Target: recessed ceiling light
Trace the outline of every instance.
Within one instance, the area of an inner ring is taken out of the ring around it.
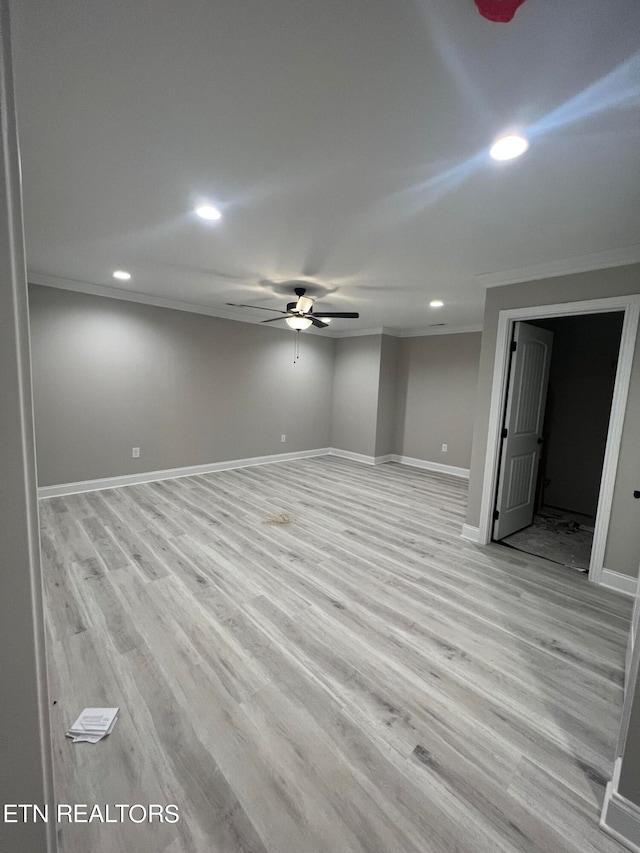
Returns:
[[[202,204],[195,209],[196,214],[203,219],[212,221],[221,219],[222,215],[218,208],[210,204]]]
[[[444,303],[440,300],[434,300],[429,303],[431,308],[438,308],[443,307]]]
[[[332,318],[328,317],[324,317],[319,315],[317,318],[318,319],[324,323],[328,325],[330,325],[331,321]]]
[[[490,156],[495,160],[501,161],[513,159],[523,154],[529,148],[529,143],[527,139],[519,135],[506,135],[496,140],[491,147],[490,152]]]
[[[131,279],[131,273],[121,270],[117,270],[113,272],[113,277],[119,280],[126,281]]]

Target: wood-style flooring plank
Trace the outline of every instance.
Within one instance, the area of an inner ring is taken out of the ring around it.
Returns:
[[[517,853],[614,853],[622,848],[598,829],[599,808],[611,767],[620,709],[630,601],[589,583],[583,574],[496,546],[480,548],[459,538],[467,501],[464,481],[392,464],[370,467],[330,456],[215,473],[41,501],[41,518],[47,637],[52,686],[56,791],[59,802],[177,803],[182,817],[178,824],[73,825],[60,830],[61,853],[152,853]],[[63,733],[84,705],[120,705],[120,718],[113,735],[96,745],[72,744]],[[271,523],[284,513],[291,523]]]

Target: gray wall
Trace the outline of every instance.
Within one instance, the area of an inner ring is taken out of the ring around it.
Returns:
[[[292,332],[34,285],[30,286],[39,482],[43,486],[328,446],[375,457],[396,453],[467,468],[469,463],[480,333],[400,339],[379,334],[333,340],[316,335],[301,335],[301,359],[294,365]],[[140,459],[130,458],[133,446],[141,447]],[[440,451],[443,440],[449,444],[448,454]]]
[[[597,507],[617,364],[623,318],[622,312],[551,319],[535,322],[554,333],[544,432],[545,438],[542,475],[546,483],[543,498],[545,504],[595,516]]]
[[[479,520],[485,461],[491,392],[499,310],[542,305],[640,293],[640,265],[636,264],[604,270],[592,271],[549,279],[488,289],[486,298],[471,465],[471,474],[467,516],[467,524],[478,527]],[[636,346],[629,400],[625,421],[613,502],[611,523],[605,556],[605,568],[636,577],[640,560],[640,501],[632,499],[632,491],[640,485],[640,433],[637,427],[640,410],[640,348]]]
[[[0,1],[0,77],[2,169],[0,179],[0,466],[3,475],[0,484],[0,671],[2,675],[0,714],[0,807],[7,803],[51,804],[53,800],[40,568],[32,408],[29,372],[29,337],[18,152],[16,139],[7,5]],[[54,824],[4,823],[0,817],[0,849],[12,853],[38,853],[55,848]]]
[[[331,447],[375,457],[376,447],[376,430],[378,406],[382,334],[337,339],[336,343],[333,385],[333,415]]]
[[[332,446],[370,456],[381,457],[392,453],[469,468],[481,336],[480,332],[451,335],[437,335],[398,339],[385,334],[337,339],[334,380]],[[443,442],[448,444],[448,453],[440,451]]]
[[[398,338],[383,334],[381,339],[380,363],[375,452],[376,457],[384,456],[395,453],[395,430],[400,342]]]
[[[632,621],[632,630],[634,630],[635,646],[632,651],[631,663],[625,682],[625,691],[618,743],[618,751],[622,758],[620,777],[618,783],[618,793],[640,808],[640,763],[637,759],[640,755],[640,674],[638,670],[640,658],[640,634],[638,633],[640,616],[640,585],[636,588],[635,605]],[[640,833],[640,825],[635,826],[635,832],[630,833],[631,825],[625,827],[619,826],[614,827],[630,839]]]
[[[293,364],[294,336],[292,332],[134,303],[33,285],[30,290],[34,389],[39,482],[41,486],[329,446],[334,352],[334,340],[316,335],[301,336],[300,360]],[[133,445],[142,448],[139,460],[130,458]]]
[[[632,498],[632,492],[640,487],[640,336],[636,347],[620,450],[620,455],[613,500],[611,518],[604,562],[605,567],[637,578],[640,564],[640,500]]]
[[[635,683],[635,691],[625,746],[618,790],[620,794],[640,807],[640,762],[638,758],[640,754],[640,678]]]
[[[413,337],[401,339],[399,363],[396,433],[396,454],[466,468],[470,465],[479,360],[482,334],[477,333]],[[448,445],[447,453],[440,450],[443,443]]]

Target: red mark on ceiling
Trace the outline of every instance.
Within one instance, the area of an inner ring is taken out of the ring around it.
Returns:
[[[475,0],[476,4],[481,15],[491,21],[498,22],[508,22],[512,20],[517,10],[524,0]]]

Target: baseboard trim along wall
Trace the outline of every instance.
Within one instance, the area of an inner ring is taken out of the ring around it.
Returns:
[[[41,487],[38,488],[38,498],[47,498],[140,484],[157,481],[233,469],[311,457],[328,455],[333,452],[331,448],[315,449],[291,452],[183,467],[85,481]]]
[[[465,479],[469,479],[471,471],[467,468],[463,468],[411,457],[393,454],[391,457],[391,461],[401,464],[426,470],[446,474]]]
[[[480,539],[480,531],[478,527],[471,526],[467,524],[463,524],[461,533],[461,537],[469,541],[477,543]]]
[[[392,456],[389,454],[376,457],[331,447],[328,451],[329,454],[365,464],[374,465],[383,464],[392,461]]]
[[[600,828],[606,832],[634,853],[640,853],[640,808],[619,794],[617,788],[620,772],[622,759],[619,757],[616,761],[612,780],[607,784],[600,821]]]
[[[125,475],[39,487],[37,496],[41,499],[108,489],[201,474],[311,457],[331,455],[370,465],[377,465],[395,462],[431,471],[468,479],[469,470],[413,458],[389,454],[376,457],[331,447],[254,457]]]
[[[603,568],[601,576],[600,585],[607,587],[631,597],[635,597],[638,582],[637,577],[628,576],[609,569]]]
[[[371,465],[383,464],[392,461],[392,454],[375,457],[335,448],[323,448],[262,456],[139,473],[63,484],[38,487],[38,498],[48,498],[120,487],[220,471],[319,456],[332,455]]]

